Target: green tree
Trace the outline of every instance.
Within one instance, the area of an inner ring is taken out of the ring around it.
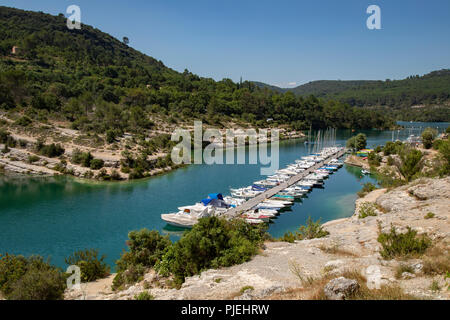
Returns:
[[[434,139],[435,139],[437,135],[437,131],[435,129],[431,128],[426,128],[421,135],[423,144],[426,149],[430,149],[432,147]]]

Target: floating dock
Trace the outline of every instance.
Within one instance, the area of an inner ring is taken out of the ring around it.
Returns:
[[[326,159],[320,162],[300,173],[292,177],[287,181],[280,184],[272,188],[245,202],[241,205],[237,207],[229,209],[223,216],[228,219],[234,218],[253,208],[265,200],[275,195],[281,191],[295,184],[316,170],[325,165],[329,163],[332,159],[336,159],[342,157],[347,151],[346,149],[342,149],[342,150],[330,156]]]

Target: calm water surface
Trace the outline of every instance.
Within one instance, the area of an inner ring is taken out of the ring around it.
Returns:
[[[65,267],[64,258],[79,249],[97,248],[107,256],[107,262],[112,265],[126,247],[125,243],[129,231],[143,228],[154,229],[170,234],[175,241],[183,232],[168,228],[160,218],[160,213],[175,212],[177,207],[197,202],[213,191],[227,193],[230,187],[241,187],[261,179],[259,165],[193,165],[162,176],[136,182],[112,183],[90,183],[65,177],[45,178],[16,178],[0,177],[0,253],[10,253],[27,255],[38,254],[46,257],[50,256],[52,263]],[[356,194],[365,182],[374,181],[371,177],[361,175],[360,169],[346,166],[326,180],[324,189],[315,189],[301,202],[294,205],[291,210],[283,214],[270,225],[269,232],[276,237],[283,235],[287,231],[293,231],[303,224],[309,215],[315,219],[321,218],[322,222],[349,216],[353,213]],[[309,151],[301,140],[281,142],[280,147],[280,166],[291,163]],[[392,131],[374,131],[366,131],[369,147],[381,144],[392,138]],[[338,131],[338,143],[344,145],[346,140],[352,135],[351,131]],[[395,131],[395,138],[404,139],[410,134],[414,134],[414,129]],[[406,126],[427,127],[426,123],[415,124],[401,123]],[[431,125],[445,130],[449,123]]]

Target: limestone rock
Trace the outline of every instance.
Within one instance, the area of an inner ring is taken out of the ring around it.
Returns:
[[[359,290],[359,285],[357,281],[352,279],[348,279],[343,277],[338,278],[334,279],[327,283],[324,289],[324,292],[327,298],[331,300],[344,300],[346,299]]]

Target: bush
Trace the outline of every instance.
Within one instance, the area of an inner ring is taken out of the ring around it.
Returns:
[[[394,159],[390,156],[388,156],[387,161],[387,165],[392,166],[395,164]]]
[[[358,151],[365,148],[367,144],[366,135],[361,133],[348,139],[346,144],[347,148],[350,148],[354,150]]]
[[[9,146],[10,147],[14,148],[17,144],[16,140],[10,135],[10,133],[4,130],[0,129],[0,144],[5,144],[5,148],[7,151]]]
[[[423,144],[426,149],[430,149],[431,148],[433,144],[433,140],[435,139],[437,135],[437,131],[434,129],[430,128],[426,128],[423,132],[421,136]]]
[[[72,255],[65,259],[66,264],[71,265],[75,265],[80,267],[81,273],[81,280],[84,282],[89,282],[94,281],[98,279],[104,278],[109,275],[110,269],[108,265],[104,262],[105,256],[98,257],[98,250],[90,249],[84,249],[76,252]]]
[[[30,155],[28,158],[28,162],[31,163],[33,163],[39,161],[40,159],[38,156],[34,155]]]
[[[298,236],[299,240],[310,239],[326,237],[329,233],[328,231],[324,230],[320,222],[320,219],[315,222],[314,222],[310,216],[309,216],[307,220],[306,226],[300,226]]]
[[[362,189],[357,193],[360,198],[363,197],[369,193],[377,189],[377,187],[373,184],[369,182],[367,183],[365,183]]]
[[[397,257],[402,257],[412,255],[419,255],[424,253],[427,248],[431,245],[431,241],[427,235],[422,235],[421,237],[417,237],[417,231],[413,230],[409,227],[407,228],[407,232],[402,234],[397,232],[393,225],[389,233],[380,233],[377,240],[382,246],[381,256],[386,259],[391,259]]]
[[[21,126],[25,127],[30,125],[32,122],[32,120],[26,116],[24,116],[15,121],[15,124]]]
[[[236,219],[231,221],[215,217],[200,219],[200,221],[191,230],[186,232],[179,241],[171,246],[157,267],[161,274],[174,276],[176,284],[181,284],[186,277],[198,274],[202,271],[211,268],[225,267],[246,262],[257,253],[264,238],[265,230],[258,226],[253,226],[240,219]]]
[[[144,273],[146,269],[152,267],[161,260],[163,256],[171,245],[171,242],[168,236],[162,236],[156,231],[150,231],[146,229],[129,232],[127,244],[129,248],[129,252],[124,252],[121,257],[117,262],[117,267],[118,273],[115,278],[113,287],[118,288],[123,285],[136,282]]]
[[[37,152],[42,155],[51,158],[58,157],[64,154],[65,150],[60,144],[57,144],[57,145],[53,143],[49,145],[45,145],[42,141],[38,141],[37,146]]]
[[[424,219],[430,219],[435,217],[435,214],[431,212],[428,212],[424,217]]]
[[[374,152],[370,152],[368,155],[368,161],[369,165],[378,166],[380,165],[382,158],[382,157],[378,155],[378,154]]]
[[[0,256],[0,290],[8,300],[55,300],[62,299],[64,291],[66,286],[65,281],[65,275],[57,268],[50,265],[48,261],[44,261],[42,257],[34,256],[27,258],[20,256],[10,255],[6,254],[5,256]]]
[[[104,161],[100,159],[92,159],[90,162],[90,168],[93,170],[98,170],[102,168],[103,168],[104,165]]]
[[[152,296],[149,292],[145,291],[143,292],[142,292],[134,297],[135,300],[154,300],[154,296]]]
[[[363,219],[369,216],[377,216],[377,215],[375,211],[375,204],[367,202],[366,202],[362,204],[359,209],[359,214],[358,218],[361,219]]]
[[[412,180],[416,174],[420,171],[421,167],[421,162],[423,155],[419,150],[409,148],[402,151],[400,155],[402,162],[401,167],[400,165],[399,170],[408,182]]]

